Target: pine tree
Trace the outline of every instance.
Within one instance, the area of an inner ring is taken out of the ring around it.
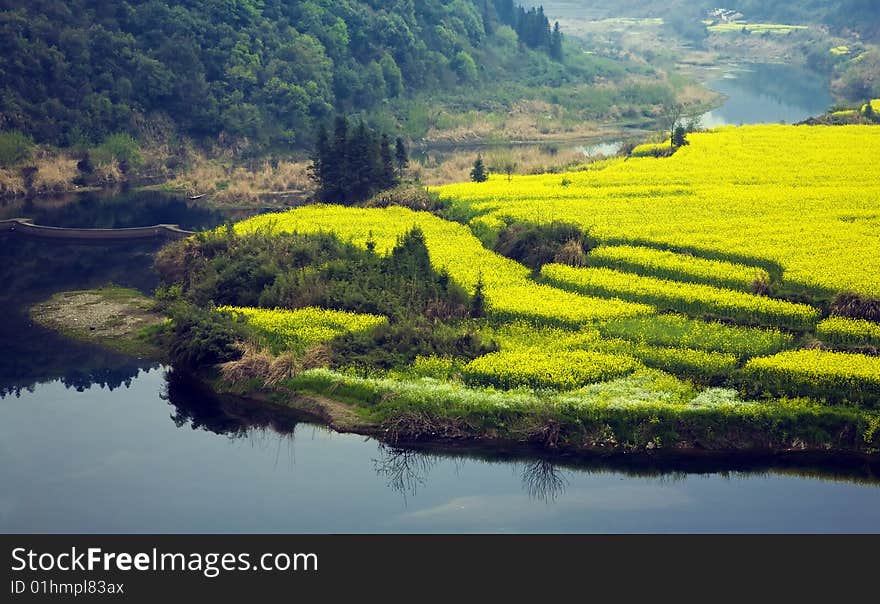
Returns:
[[[327,170],[331,161],[329,136],[326,127],[322,124],[319,128],[316,137],[315,149],[311,159],[312,162],[309,168],[309,178],[318,184],[319,190],[318,194],[319,198],[323,198],[322,190],[327,180]]]
[[[673,148],[678,148],[689,144],[686,137],[687,131],[683,125],[679,124],[674,129],[672,139],[672,144]]]
[[[484,182],[488,180],[488,172],[485,167],[482,157],[479,153],[475,161],[470,174],[472,182]]]
[[[382,133],[380,147],[380,159],[381,171],[379,177],[379,189],[388,189],[392,188],[398,184],[395,170],[394,159],[391,149],[390,139],[387,134]]]
[[[395,160],[399,178],[403,178],[405,172],[408,166],[409,162],[408,152],[404,141],[402,137],[397,137],[395,147]]]
[[[346,192],[344,202],[350,203],[368,199],[377,181],[376,176],[379,172],[377,165],[378,146],[373,144],[373,138],[364,121],[360,121],[350,136],[350,141],[346,151],[348,172],[343,182],[349,185],[342,184]]]
[[[492,35],[495,30],[496,16],[494,7],[489,0],[483,0],[482,11],[482,19],[484,31],[488,35]]]
[[[864,108],[863,113],[864,116],[869,119],[874,120],[876,116],[876,112],[874,110],[871,100],[868,100]]]
[[[344,186],[346,176],[350,168],[347,150],[349,143],[349,122],[344,116],[337,116],[334,123],[334,133],[332,142],[327,152],[327,161],[324,167],[324,179],[320,197],[321,201],[333,201],[344,204],[346,195]]]
[[[563,37],[559,22],[557,21],[554,26],[551,36],[550,49],[550,54],[553,59],[561,62],[563,59],[563,48],[562,43]]]

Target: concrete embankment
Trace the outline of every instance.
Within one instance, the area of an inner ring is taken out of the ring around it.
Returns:
[[[0,235],[20,235],[38,238],[66,240],[97,241],[121,241],[147,239],[163,237],[171,239],[179,239],[187,237],[195,233],[181,229],[176,225],[163,224],[144,227],[110,229],[53,227],[33,224],[29,219],[15,218],[0,221]]]

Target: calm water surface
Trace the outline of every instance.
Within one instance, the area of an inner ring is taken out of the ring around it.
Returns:
[[[360,436],[334,434],[292,413],[260,409],[233,399],[219,399],[166,368],[63,339],[30,323],[24,308],[58,291],[116,283],[151,291],[157,281],[149,266],[157,244],[100,246],[60,244],[0,236],[0,303],[6,311],[0,329],[0,532],[880,532],[880,480],[877,469],[857,464],[815,467],[801,462],[717,460],[699,465],[637,460],[582,460],[557,466],[543,459],[471,452],[435,454],[393,450]],[[41,223],[63,226],[138,226],[173,221],[190,228],[219,225],[223,217],[166,196],[96,199],[86,196],[69,203],[6,207],[6,215],[27,212]],[[727,105],[712,114],[726,123],[796,121],[825,108],[826,100],[802,93],[798,78],[767,80],[745,74],[717,84],[732,92]]]
[[[726,100],[722,106],[704,115],[701,124],[708,128],[726,125],[735,125],[755,123],[796,123],[825,112],[833,102],[826,81],[809,71],[785,65],[771,64],[750,64],[726,72],[723,77],[707,83],[709,88],[725,95]]]

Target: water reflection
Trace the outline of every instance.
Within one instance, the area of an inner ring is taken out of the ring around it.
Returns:
[[[78,228],[121,228],[147,226],[158,224],[176,224],[185,229],[213,228],[224,221],[223,214],[204,205],[186,200],[177,195],[156,191],[100,191],[53,197],[37,197],[9,200],[0,203],[0,218],[29,218],[39,225]]]
[[[405,499],[410,496],[415,497],[418,493],[418,489],[426,484],[430,470],[437,464],[437,458],[426,453],[408,449],[389,446],[379,443],[378,451],[380,456],[372,460],[374,470],[378,476],[384,479],[389,488],[401,494]]]
[[[379,444],[379,458],[373,460],[374,470],[390,488],[405,497],[413,497],[428,485],[431,472],[439,463],[454,460],[462,468],[467,462],[514,467],[521,478],[523,492],[533,501],[552,503],[562,498],[576,475],[623,475],[636,478],[651,478],[662,484],[681,483],[696,475],[711,476],[726,480],[733,480],[780,475],[865,484],[880,485],[880,461],[859,459],[845,460],[822,455],[717,455],[695,458],[681,456],[628,454],[610,455],[587,454],[553,459],[545,456],[539,451],[522,450],[517,452],[497,453],[477,447],[433,451],[386,446]]]
[[[217,395],[202,383],[185,372],[177,370],[167,370],[165,391],[159,396],[173,408],[171,419],[178,428],[188,427],[234,438],[246,438],[259,431],[280,438],[288,438],[294,435],[297,425],[303,421],[303,416],[292,410],[246,401],[239,398]]]
[[[765,64],[754,64],[729,72],[724,77],[706,84],[710,88],[726,96],[724,105],[704,115],[701,120],[702,126],[709,128],[725,125],[768,123],[795,123],[825,112],[833,101],[825,81],[815,73],[787,65]]]
[[[525,490],[530,498],[546,503],[551,503],[564,493],[568,480],[565,472],[547,459],[538,459],[523,464],[522,480]]]
[[[28,315],[29,306],[46,299],[58,291],[93,288],[113,283],[147,292],[155,287],[157,279],[151,268],[153,254],[160,244],[156,242],[129,244],[123,247],[63,243],[35,240],[14,236],[0,236],[0,306],[5,310],[0,326],[0,398],[33,390],[35,385],[59,380],[68,387],[81,391],[93,384],[112,389],[131,383],[140,370],[155,366],[151,363],[122,355],[91,345],[73,341],[33,323]]]

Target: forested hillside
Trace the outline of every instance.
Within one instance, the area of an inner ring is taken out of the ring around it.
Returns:
[[[427,92],[460,90],[472,99],[478,89],[490,100],[501,82],[518,81],[525,87],[587,81],[612,69],[599,60],[580,56],[563,62],[562,36],[540,9],[519,7],[511,0],[117,0],[0,0],[0,130],[19,130],[41,143],[69,146],[99,142],[114,132],[143,133],[170,132],[194,138],[219,137],[221,141],[246,140],[260,147],[309,144],[317,123],[337,113],[367,110],[405,113],[406,100]]]

